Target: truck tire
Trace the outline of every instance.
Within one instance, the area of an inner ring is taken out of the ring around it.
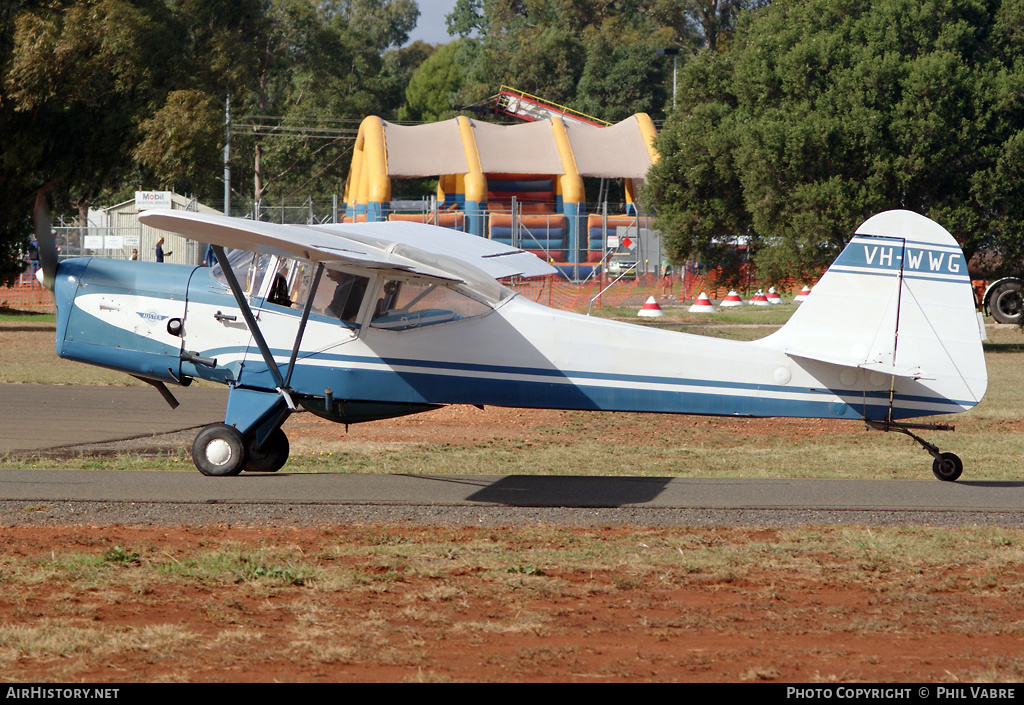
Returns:
[[[999,323],[1007,323],[1016,324],[1020,322],[1022,310],[1024,306],[1024,299],[1021,294],[1024,287],[1020,281],[1008,281],[998,286],[991,294],[989,301],[989,307],[994,320]]]

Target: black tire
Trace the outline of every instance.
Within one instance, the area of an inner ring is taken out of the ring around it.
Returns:
[[[246,465],[246,446],[242,434],[234,427],[224,424],[213,424],[202,429],[195,438],[192,449],[193,462],[202,474],[209,476],[231,476],[238,475]]]
[[[961,475],[963,470],[963,464],[960,458],[951,452],[941,453],[941,462],[938,458],[933,461],[933,474],[940,480],[948,482],[956,481]]]
[[[989,300],[989,309],[995,321],[1001,323],[1018,324],[1021,318],[1021,314],[1024,309],[1024,298],[1022,294],[1024,287],[1021,282],[1009,281],[998,286],[991,294]]]
[[[256,449],[252,443],[248,444],[245,470],[251,472],[276,472],[284,466],[289,456],[290,449],[286,434],[279,428],[270,434],[261,448]]]

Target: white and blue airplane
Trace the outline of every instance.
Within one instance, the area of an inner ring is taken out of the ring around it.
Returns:
[[[277,471],[286,463],[290,448],[281,424],[299,409],[344,424],[401,416],[452,404],[756,417],[792,417],[860,420],[873,429],[907,433],[933,456],[933,472],[940,480],[955,481],[963,470],[962,460],[917,436],[915,429],[951,430],[950,426],[910,421],[969,410],[983,398],[987,384],[981,327],[962,251],[948,231],[926,217],[907,211],[886,211],[866,220],[785,326],[760,341],[736,342],[600,319],[545,307],[500,284],[500,278],[545,275],[554,270],[535,255],[472,235],[411,223],[287,225],[169,210],[151,210],[139,215],[144,224],[212,244],[219,265],[211,268],[83,257],[58,262],[47,218],[36,208],[43,283],[54,291],[57,309],[56,351],[60,357],[123,371],[156,386],[172,406],[177,405],[166,385],[188,385],[194,378],[224,383],[230,388],[224,422],[202,428],[192,447],[194,463],[204,475],[220,476]]]

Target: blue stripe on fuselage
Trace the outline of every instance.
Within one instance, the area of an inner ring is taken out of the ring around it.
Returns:
[[[456,403],[532,407],[726,415],[862,418],[860,411],[867,404],[870,418],[884,418],[888,411],[888,390],[867,392],[687,378],[577,371],[398,358],[389,358],[321,353],[300,359],[292,379],[292,387],[301,394],[319,396],[329,386],[337,399],[374,399],[404,403]],[[955,412],[974,404],[932,396],[896,394],[894,414],[898,418]],[[261,360],[251,360],[246,367],[246,384],[274,387],[272,379]],[[279,360],[288,353],[280,349],[273,352]],[[656,385],[670,389],[648,389],[639,385]],[[921,409],[921,404],[936,405],[937,410]],[[899,410],[901,404],[914,405],[912,409]],[[502,379],[511,376],[533,379]],[[835,404],[847,407],[836,411]]]

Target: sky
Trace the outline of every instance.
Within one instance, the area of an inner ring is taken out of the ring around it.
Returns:
[[[432,44],[446,43],[454,39],[447,34],[445,22],[445,15],[450,14],[457,0],[418,0],[420,15],[415,29],[410,33],[409,42],[419,40]]]

